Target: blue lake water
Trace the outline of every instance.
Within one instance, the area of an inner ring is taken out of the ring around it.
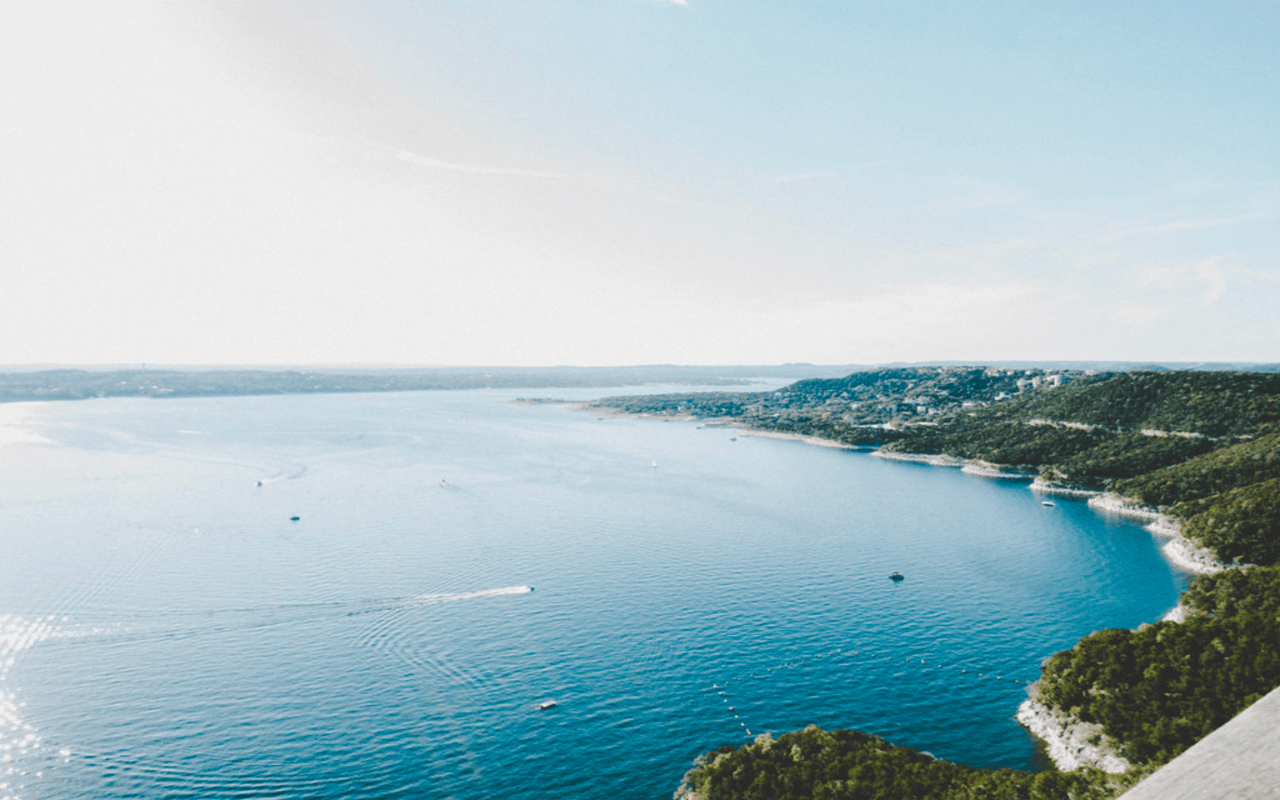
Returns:
[[[0,445],[0,789],[0,798],[668,798],[697,754],[767,731],[777,734],[810,724],[857,729],[971,765],[1041,769],[1034,741],[1012,718],[1042,660],[1093,630],[1152,622],[1173,606],[1188,577],[1164,561],[1151,533],[1066,499],[1046,508],[1023,484],[682,422],[596,417],[564,406],[511,404],[527,390],[162,400],[109,400],[39,406],[37,428],[53,443]],[[563,390],[559,397],[584,398],[602,393]]]

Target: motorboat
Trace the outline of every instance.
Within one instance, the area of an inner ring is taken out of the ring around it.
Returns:
[[[888,577],[893,581],[898,582],[904,580],[904,576],[900,573],[895,571]]]

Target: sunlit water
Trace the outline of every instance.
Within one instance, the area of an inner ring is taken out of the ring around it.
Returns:
[[[1019,484],[683,422],[608,418],[556,406],[511,404],[520,391],[95,401],[43,406],[37,428],[54,443],[0,446],[0,798],[653,798],[669,796],[698,753],[805,725],[854,728],[971,765],[1039,768],[1043,761],[1013,716],[1042,660],[1093,630],[1152,622],[1173,605],[1187,578],[1163,560],[1152,534],[1064,499],[1049,507]]]

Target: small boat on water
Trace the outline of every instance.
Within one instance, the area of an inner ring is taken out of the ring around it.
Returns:
[[[545,710],[550,709],[556,707],[557,703],[554,701],[544,701],[538,705],[538,710]]]
[[[895,571],[889,577],[892,581],[897,582],[904,580],[904,576],[900,573]]]
[[[1054,507],[1056,505],[1054,502],[1045,500],[1047,501],[1042,501],[1042,506]]]

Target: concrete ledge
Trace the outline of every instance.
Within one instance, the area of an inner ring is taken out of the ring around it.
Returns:
[[[1120,797],[1122,800],[1280,800],[1280,688],[1277,688]]]

